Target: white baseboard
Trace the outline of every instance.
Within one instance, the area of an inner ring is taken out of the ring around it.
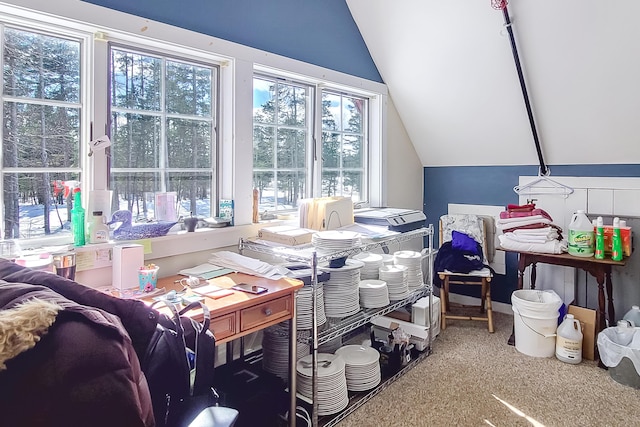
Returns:
[[[480,305],[480,298],[468,296],[464,295],[456,294],[449,292],[449,298],[450,302],[467,305]],[[493,311],[511,315],[513,313],[511,304],[504,303],[498,302],[492,300],[492,309]]]

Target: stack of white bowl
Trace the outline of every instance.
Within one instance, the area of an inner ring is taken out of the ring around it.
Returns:
[[[362,280],[369,279],[378,279],[378,274],[379,268],[383,266],[383,255],[377,254],[367,252],[363,252],[355,255],[352,258],[360,261],[364,263],[360,273]]]
[[[392,266],[384,266],[379,269],[379,279],[385,281],[387,284],[390,301],[398,301],[407,298],[409,294],[407,272],[407,267],[400,265],[394,265]]]
[[[419,252],[407,250],[399,251],[394,253],[394,265],[402,265],[407,267],[407,281],[409,292],[422,288],[424,284],[422,270],[422,254]]]
[[[365,308],[379,308],[384,307],[390,304],[388,289],[386,281],[371,279],[366,279],[361,281],[359,285],[360,305]]]

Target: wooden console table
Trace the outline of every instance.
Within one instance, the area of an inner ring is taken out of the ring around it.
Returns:
[[[524,272],[527,266],[531,265],[531,289],[535,289],[536,275],[536,264],[540,263],[571,267],[582,269],[592,275],[596,280],[598,284],[599,326],[599,331],[603,330],[606,326],[605,319],[605,315],[608,315],[609,325],[615,325],[616,321],[612,293],[612,286],[611,273],[613,265],[623,267],[626,263],[626,259],[619,261],[614,261],[610,259],[599,260],[592,257],[577,257],[566,253],[560,254],[549,254],[503,250],[506,252],[513,252],[518,254],[518,289],[522,289]],[[608,304],[605,308],[605,285],[606,287],[606,297]]]
[[[295,427],[296,417],[296,349],[297,345],[295,293],[303,286],[303,282],[299,280],[286,278],[273,280],[240,273],[234,273],[208,280],[209,283],[224,289],[229,289],[236,284],[243,283],[265,287],[268,291],[258,295],[237,291],[220,298],[205,297],[205,303],[209,309],[211,318],[210,327],[216,338],[216,345],[226,343],[230,345],[232,341],[284,321],[289,321],[289,388],[290,392],[289,425]],[[186,277],[177,275],[158,279],[158,287],[178,291],[182,290],[179,280]],[[193,319],[202,320],[202,314],[194,311]],[[187,288],[187,294],[194,294],[193,290]],[[234,348],[230,347],[227,351],[232,353]]]

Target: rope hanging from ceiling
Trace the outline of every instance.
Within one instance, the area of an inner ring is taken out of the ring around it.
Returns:
[[[491,0],[491,6],[497,10],[502,10],[503,13],[504,23],[510,38],[511,48],[514,60],[527,113],[536,149],[539,162],[539,175],[546,176],[550,173],[545,164],[536,127],[530,102],[524,78],[518,52],[507,7],[508,0]]]

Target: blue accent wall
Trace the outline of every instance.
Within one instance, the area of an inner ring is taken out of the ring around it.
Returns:
[[[330,69],[377,82],[383,82],[365,43],[349,10],[345,0],[150,0],[82,0],[90,3],[201,33]]]
[[[519,198],[512,188],[518,184],[519,176],[535,176],[538,172],[538,166],[528,165],[519,166],[480,166],[424,167],[424,188],[423,207],[428,223],[432,223],[436,230],[433,244],[437,244],[439,238],[437,229],[440,216],[448,212],[448,203],[505,206],[518,203]],[[550,165],[551,177],[567,176],[612,177],[640,177],[640,164],[595,164],[593,165]],[[508,252],[506,262],[506,276],[498,275],[494,278],[492,288],[492,300],[510,304],[511,292],[517,288],[517,255]],[[453,289],[457,293],[463,293],[458,289]]]

